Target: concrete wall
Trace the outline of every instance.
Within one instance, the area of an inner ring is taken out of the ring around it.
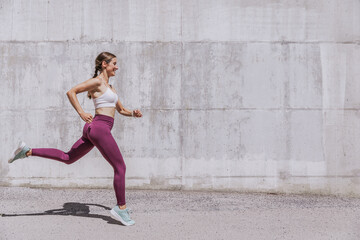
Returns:
[[[121,100],[126,107],[143,109],[143,119],[132,119],[116,115],[113,133],[127,163],[127,188],[198,189],[279,192],[304,192],[360,195],[360,48],[360,0],[302,0],[298,1],[278,0],[153,0],[64,1],[46,0],[0,0],[0,70],[3,89],[0,98],[1,137],[0,142],[0,180],[2,185],[111,187],[113,174],[110,166],[95,149],[84,158],[70,166],[47,159],[31,158],[8,165],[6,160],[21,138],[32,147],[54,147],[66,150],[80,137],[83,123],[71,106],[65,94],[73,85],[92,77],[95,56],[102,51],[110,51],[118,56],[120,70],[112,82],[117,89]],[[93,112],[92,102],[80,93],[79,100],[87,111]]]

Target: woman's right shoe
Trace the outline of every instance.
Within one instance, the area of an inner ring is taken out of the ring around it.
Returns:
[[[14,152],[12,156],[8,161],[10,163],[14,162],[15,160],[20,159],[27,157],[26,154],[30,149],[26,144],[26,143],[21,141],[19,144],[18,148],[14,150]]]
[[[129,209],[125,208],[127,209],[122,210],[117,206],[116,206],[110,211],[112,216],[112,217],[119,221],[124,225],[127,226],[133,225],[136,223],[130,217],[129,213]]]

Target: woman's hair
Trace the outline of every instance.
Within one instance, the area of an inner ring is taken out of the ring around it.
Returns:
[[[101,72],[102,70],[102,62],[105,61],[106,63],[110,63],[112,59],[116,57],[114,54],[107,52],[103,52],[99,54],[95,60],[95,71],[93,77],[94,78],[98,76],[98,72]],[[87,95],[91,100],[91,96],[89,92],[88,91],[88,95]]]

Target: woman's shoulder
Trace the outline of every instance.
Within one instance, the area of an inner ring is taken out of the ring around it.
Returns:
[[[95,77],[96,78],[91,78],[85,81],[87,82],[98,87],[101,86],[102,82],[100,79]]]

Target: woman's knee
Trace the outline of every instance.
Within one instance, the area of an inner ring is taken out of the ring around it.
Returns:
[[[68,165],[72,164],[78,160],[80,158],[78,157],[70,155],[72,154],[66,153],[65,154],[66,156],[63,162]]]
[[[115,169],[115,175],[119,174],[121,175],[125,175],[126,171],[126,165],[124,164],[118,164],[116,165],[114,171]]]

